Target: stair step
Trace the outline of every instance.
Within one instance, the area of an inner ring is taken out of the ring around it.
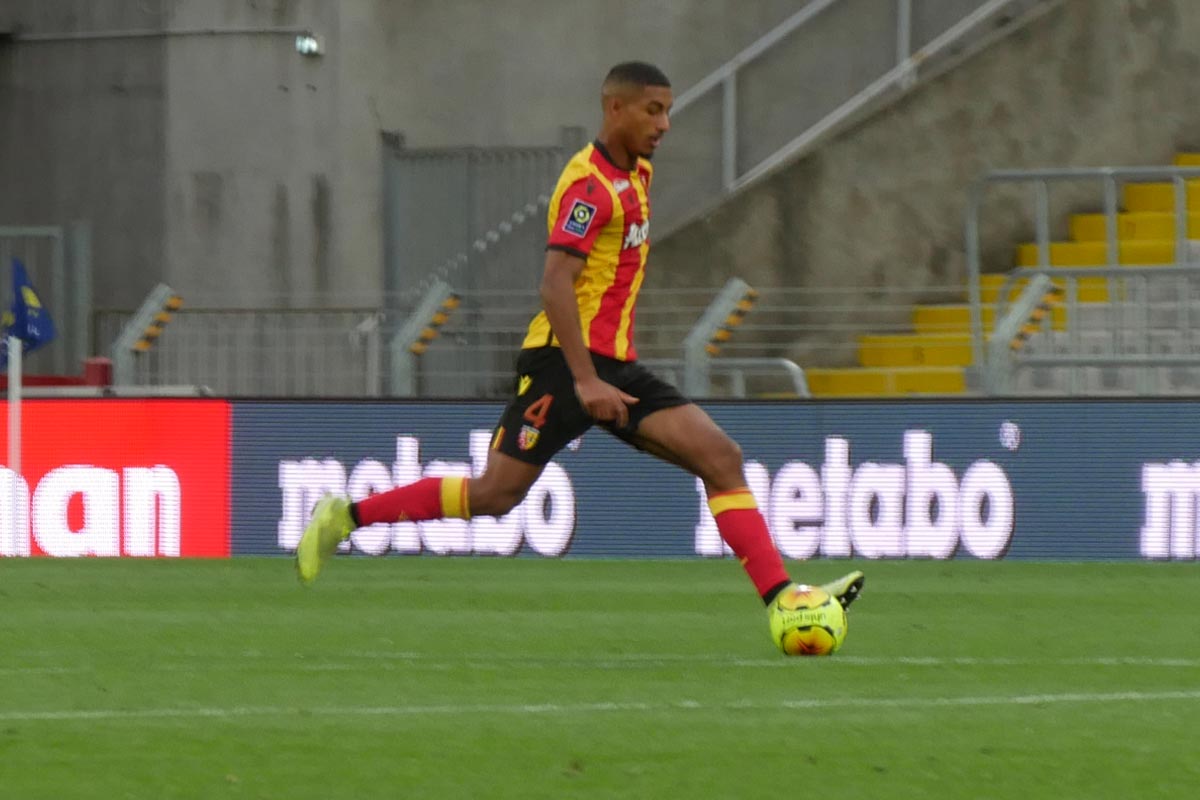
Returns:
[[[858,337],[858,355],[860,365],[866,367],[964,366],[970,365],[972,358],[970,338],[967,334],[865,334]]]
[[[1084,277],[1076,280],[1077,303],[1104,303],[1110,301],[1108,279],[1101,277]],[[981,276],[981,299],[983,303],[994,303],[998,301],[1001,289],[1008,277],[1004,274],[991,273]],[[1014,300],[1027,283],[1023,278],[1015,283],[1013,288],[1009,290],[1009,301]],[[1052,282],[1061,288],[1065,288],[1066,280],[1056,279]]]
[[[1117,214],[1117,232],[1119,240],[1174,240],[1175,234],[1176,215],[1172,213],[1150,212]],[[1104,214],[1089,214],[1072,214],[1070,227],[1072,239],[1078,242],[1107,242],[1106,218]],[[1200,213],[1190,213],[1188,217],[1188,238],[1200,239]]]
[[[1175,190],[1173,182],[1150,182],[1148,183],[1130,183],[1123,186],[1123,205],[1129,212],[1173,212],[1175,208]],[[1187,206],[1189,210],[1200,211],[1200,179],[1189,179],[1186,183]]]
[[[805,370],[811,395],[815,397],[891,397],[915,395],[932,395],[963,394],[966,389],[964,370],[960,367],[938,367],[902,368],[819,368]]]
[[[1082,242],[1051,242],[1049,248],[1050,265],[1055,266],[1073,267],[1080,266],[1102,266],[1108,263],[1107,247],[1105,242],[1086,241]],[[1133,266],[1166,264],[1175,262],[1175,244],[1173,240],[1125,241],[1119,243],[1119,264]],[[1017,246],[1016,266],[1036,266],[1040,263],[1037,244],[1027,243]]]
[[[913,321],[914,331],[919,334],[968,334],[970,329],[970,306],[966,304],[940,304],[936,305],[916,305],[913,310]],[[983,326],[986,333],[994,328],[995,308],[994,303],[984,305],[982,309]],[[1053,308],[1053,327],[1057,330],[1065,330],[1067,317],[1066,308],[1060,305]]]

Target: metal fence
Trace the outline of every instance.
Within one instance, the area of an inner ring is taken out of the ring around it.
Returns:
[[[993,171],[983,176],[969,191],[965,228],[973,358],[984,387],[1004,387],[1018,393],[1158,394],[1200,391],[1200,341],[1193,334],[1194,321],[1200,321],[1200,286],[1196,282],[1199,259],[1189,235],[1188,193],[1200,178],[1200,167],[1114,167]],[[1003,320],[1018,289],[1038,275],[1045,275],[1062,288],[1065,311],[1057,320],[1048,315],[1030,346],[1012,355],[987,346],[982,295],[987,218],[984,204],[995,194],[1004,194],[1004,215],[1011,218],[1013,208],[1024,208],[1033,227],[1036,267],[1013,270],[1000,290],[996,319]],[[1162,213],[1170,222],[1171,265],[1130,263],[1131,249],[1123,256],[1120,210],[1122,192],[1128,185],[1148,181],[1159,182],[1170,197]],[[1099,207],[1104,225],[1103,254],[1096,266],[1076,267],[1053,266],[1053,239],[1057,226],[1053,198],[1064,208]]]
[[[720,203],[726,195],[808,149],[837,128],[906,91],[1060,0],[811,0],[797,12],[677,98],[673,116],[672,144],[656,159],[655,219],[659,235]],[[391,292],[446,280],[469,292],[518,288],[527,276],[530,289],[538,277],[526,257],[544,243],[544,213],[561,165],[587,140],[582,128],[563,127],[559,144],[549,147],[410,149],[395,135],[385,135],[384,185],[386,289]]]
[[[559,145],[544,147],[409,149],[392,140],[385,150],[385,266],[387,290],[393,292],[429,284],[435,278],[450,280],[468,292],[511,287],[514,277],[529,272],[531,284],[537,277],[528,267],[528,254],[539,251],[545,240],[545,212],[559,172],[569,157],[585,143],[582,128],[563,128]]]
[[[380,370],[378,327],[382,312],[371,308],[354,309],[288,310],[253,309],[249,310],[187,309],[177,313],[153,349],[134,358],[133,383],[146,386],[202,385],[223,396],[356,396],[377,394]],[[113,342],[134,312],[103,310],[96,312],[95,335],[102,348]]]
[[[81,372],[83,359],[90,354],[89,323],[92,301],[91,243],[89,226],[84,222],[66,226],[0,226],[0,275],[4,276],[0,297],[7,309],[12,301],[10,273],[13,258],[20,259],[56,325],[59,339],[44,349],[26,356],[25,370],[32,373],[74,374]]]
[[[326,310],[209,310],[183,307],[150,353],[137,357],[135,380],[150,386],[199,385],[229,396],[380,396],[390,392],[388,344],[415,304],[411,295],[374,307]],[[793,367],[855,364],[860,333],[911,333],[915,303],[964,300],[965,286],[899,289],[759,287],[759,302],[709,364],[713,397],[803,396],[807,391],[804,379]],[[418,396],[501,398],[511,393],[515,359],[528,323],[540,304],[535,290],[522,291],[462,292],[462,300],[416,365],[416,392]],[[721,287],[643,290],[636,318],[636,342],[640,358],[675,382],[683,384],[683,343]],[[95,337],[101,344],[114,341],[131,311],[98,311]]]
[[[997,341],[987,362],[988,384],[997,393],[1027,395],[1119,395],[1200,394],[1200,266],[1152,266],[1148,267],[1027,268],[1015,270],[1002,286],[998,317],[1005,317],[1019,288],[1038,276],[1045,275],[1061,288],[1061,314],[1047,314],[1026,346],[1015,349]]]
[[[672,115],[671,145],[656,157],[656,220],[660,234],[718,205],[725,197],[807,151],[833,133],[953,66],[964,58],[1061,2],[1057,0],[814,0],[678,97]]]

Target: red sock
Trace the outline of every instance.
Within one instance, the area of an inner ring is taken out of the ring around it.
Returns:
[[[418,521],[446,518],[470,519],[467,492],[467,477],[454,476],[442,478],[425,478],[408,485],[366,498],[352,505],[352,513],[359,526],[365,526],[381,522]]]
[[[779,585],[790,581],[779,554],[772,541],[765,521],[758,509],[754,497],[748,488],[743,488],[709,495],[708,502],[721,536],[738,557],[760,596],[764,596]]]

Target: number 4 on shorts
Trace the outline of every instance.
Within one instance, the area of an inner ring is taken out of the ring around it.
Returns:
[[[545,425],[553,399],[552,395],[548,394],[544,394],[526,409],[523,416],[524,420],[530,423],[536,428],[541,428]]]

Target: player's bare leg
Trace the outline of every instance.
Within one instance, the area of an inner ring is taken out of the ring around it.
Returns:
[[[761,515],[745,482],[741,449],[703,410],[693,403],[655,412],[642,420],[633,439],[636,444],[655,456],[689,471],[703,481],[720,534],[735,552],[766,602],[790,582]],[[854,571],[821,587],[838,599],[847,608],[861,592],[865,579],[861,571]]]
[[[319,502],[297,548],[296,565],[299,578],[304,583],[311,583],[341,542],[357,528],[380,522],[417,521],[445,518],[469,519],[473,515],[502,516],[519,504],[542,472],[543,466],[528,464],[492,449],[484,474],[477,478],[454,477],[422,479],[411,484],[352,503],[343,498],[326,497]]]
[[[510,511],[523,500],[544,469],[542,465],[529,464],[494,450],[490,450],[484,474],[468,481],[469,510],[472,515],[489,516],[502,516]]]

